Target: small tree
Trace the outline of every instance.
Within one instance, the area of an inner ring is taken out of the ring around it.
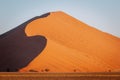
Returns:
[[[38,72],[38,71],[31,69],[30,68],[29,72]]]
[[[49,72],[50,70],[46,68],[45,71],[45,72]]]
[[[111,72],[110,68],[108,71],[109,72]]]
[[[79,69],[74,69],[73,72],[81,72],[81,70]]]
[[[78,70],[75,69],[72,71],[76,72]]]

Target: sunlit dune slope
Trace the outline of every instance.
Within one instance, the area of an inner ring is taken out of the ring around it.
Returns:
[[[85,54],[85,53],[77,51],[77,50],[69,48],[65,46],[55,42],[55,41],[48,39],[47,45],[46,47],[40,56],[39,56],[31,62],[31,64],[27,67],[27,70],[26,69],[26,68],[22,70],[24,71],[27,72],[25,71],[33,69],[34,70],[40,71],[40,72],[46,69],[50,69],[50,72],[74,72],[74,70],[77,70],[78,72],[81,71],[79,72],[83,71],[81,72],[94,71],[100,71],[98,70],[104,71],[108,69],[109,67],[109,65],[108,65],[94,56],[88,55]],[[91,65],[90,67],[89,65],[90,65]],[[88,69],[88,65],[89,67]],[[101,63],[103,64],[100,64]],[[105,65],[107,66],[104,66]]]
[[[105,33],[90,26],[66,14],[62,12],[51,12],[50,15],[44,18],[37,19],[28,24],[25,30],[25,33],[29,36],[42,35],[46,37],[47,39],[47,44],[45,48],[40,55],[35,58],[28,66],[20,70],[21,71],[29,71],[30,69],[34,69],[38,71],[43,71],[47,68],[48,70],[49,68],[51,72],[71,72],[75,71],[82,72],[87,72],[104,71],[120,69],[120,44],[120,39],[107,33]]]

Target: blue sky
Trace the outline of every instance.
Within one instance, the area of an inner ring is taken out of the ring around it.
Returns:
[[[38,16],[47,12],[56,11],[63,11],[80,20],[88,24],[89,25],[101,30],[105,32],[107,32],[116,36],[120,37],[120,0],[0,0],[0,34],[2,34],[7,31],[19,25],[33,17]]]

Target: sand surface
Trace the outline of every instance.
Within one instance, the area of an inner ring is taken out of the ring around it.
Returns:
[[[102,72],[111,71],[116,71],[120,69],[120,38],[118,38],[114,36],[96,29],[74,18],[63,12],[59,11],[60,12],[54,12],[50,13],[50,15],[46,17],[41,19],[37,19],[28,24],[26,28],[25,29],[25,33],[29,36],[41,35],[46,37],[47,41],[47,44],[45,48],[41,53],[41,54],[34,59],[29,65],[20,70],[21,72],[28,71],[32,69],[33,69],[40,72],[46,72],[45,68],[46,69],[50,69],[47,71],[52,72],[99,72],[104,71]]]

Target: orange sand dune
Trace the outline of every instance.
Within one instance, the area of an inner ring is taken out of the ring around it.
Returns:
[[[32,61],[29,65],[19,71],[28,71],[31,69],[33,69],[42,72],[40,71],[44,71],[46,68],[50,70],[50,72],[71,72],[75,71],[82,72],[93,72],[106,71],[110,70],[113,71],[117,69],[120,69],[120,44],[120,39],[116,37],[98,30],[66,14],[62,12],[51,12],[50,15],[44,18],[37,19],[28,24],[25,30],[27,36],[43,35],[44,36],[47,38],[47,43],[46,47],[41,54]]]

